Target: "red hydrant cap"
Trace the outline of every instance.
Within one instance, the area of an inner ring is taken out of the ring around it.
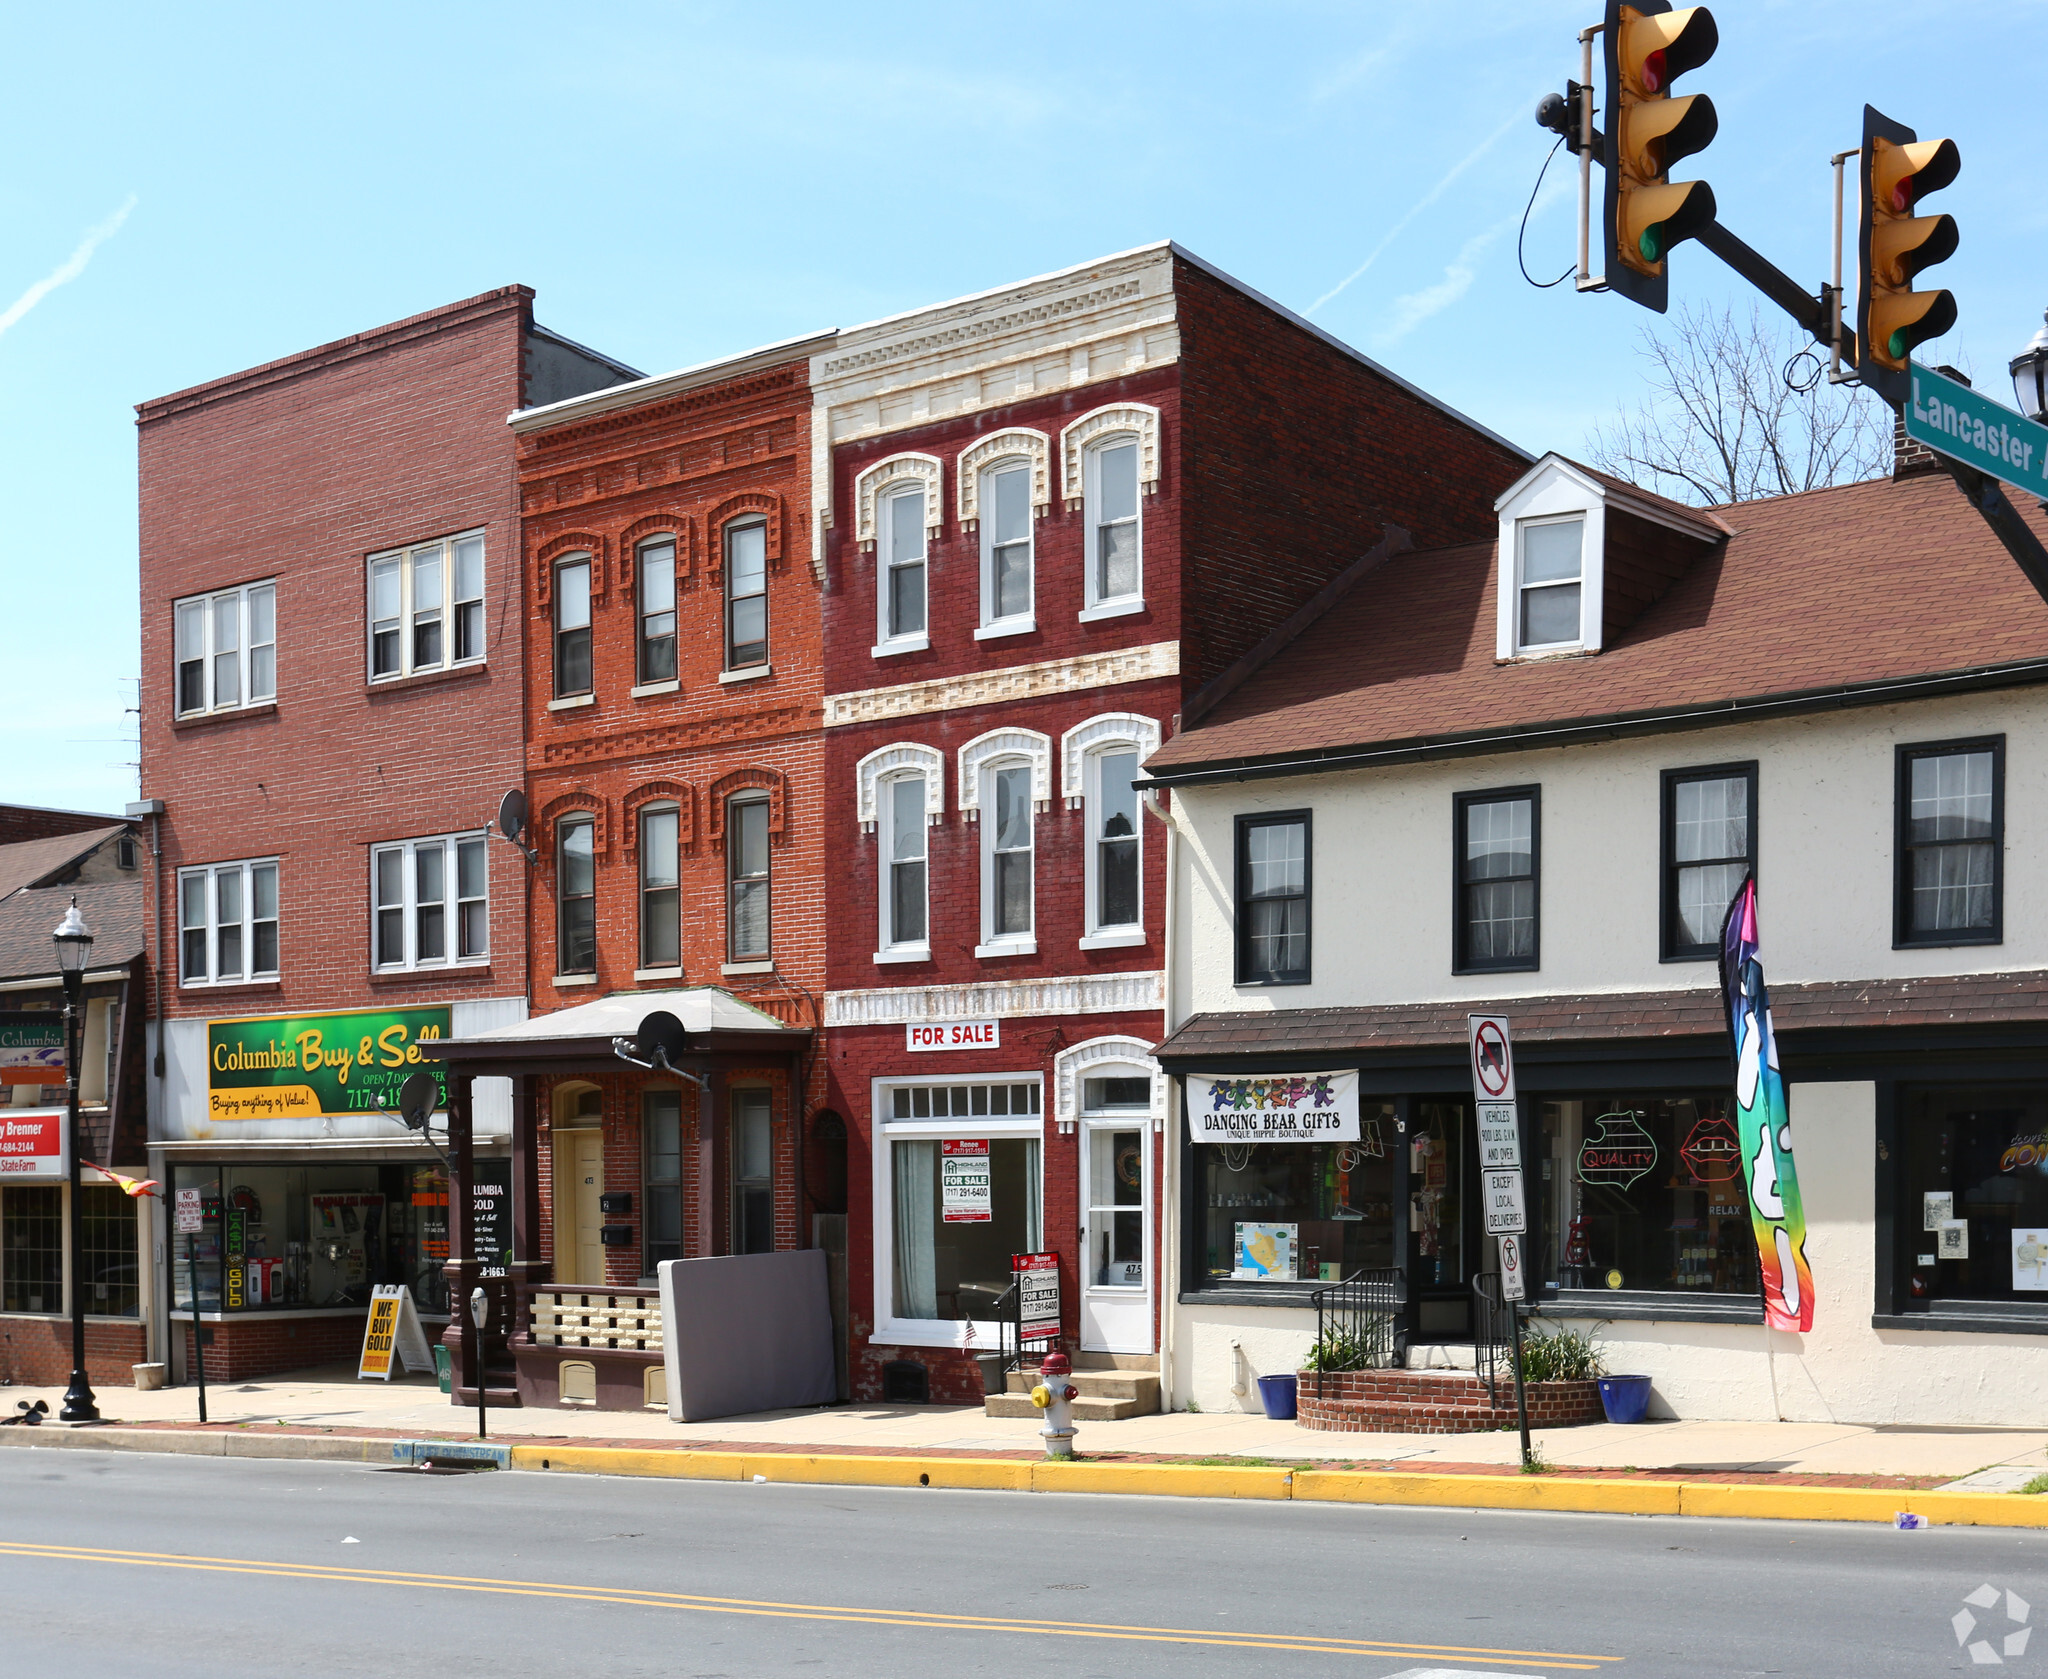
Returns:
[[[1068,1375],[1072,1369],[1067,1356],[1056,1351],[1046,1355],[1042,1362],[1041,1371],[1042,1375],[1048,1378]]]

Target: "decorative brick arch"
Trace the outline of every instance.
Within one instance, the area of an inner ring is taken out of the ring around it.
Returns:
[[[538,600],[544,607],[552,603],[552,580],[555,561],[573,552],[589,552],[592,562],[591,590],[593,602],[603,598],[608,544],[603,536],[587,532],[568,532],[547,540],[534,553]]]
[[[956,806],[971,821],[978,821],[980,810],[980,775],[983,767],[995,760],[1014,757],[1024,759],[1030,765],[1033,802],[1037,813],[1045,813],[1050,800],[1052,744],[1046,733],[1019,727],[1010,727],[984,732],[958,749]]]
[[[747,768],[732,772],[713,782],[707,791],[707,830],[713,849],[723,852],[727,803],[734,795],[749,790],[764,790],[768,793],[770,843],[779,846],[784,842],[786,821],[786,779],[779,771],[763,768]]]
[[[925,778],[925,818],[928,826],[944,814],[944,755],[938,748],[915,742],[897,742],[868,753],[856,766],[858,820],[864,832],[875,832],[879,818],[879,788],[885,780],[904,771],[915,771]]]
[[[958,456],[955,471],[958,514],[963,527],[978,524],[980,480],[984,469],[1000,461],[1026,461],[1031,473],[1031,498],[1033,518],[1044,517],[1050,503],[1050,442],[1045,433],[1030,428],[1006,428],[976,440]]]
[[[694,567],[697,545],[694,521],[682,514],[658,513],[635,521],[619,534],[620,563],[619,568],[622,586],[636,582],[635,562],[639,543],[650,536],[666,534],[674,538],[676,553],[676,578],[679,585],[690,575]]]
[[[678,813],[678,844],[686,850],[695,844],[695,789],[688,784],[660,779],[642,783],[626,794],[622,803],[622,845],[624,853],[629,859],[637,859],[640,813],[644,806],[660,803],[674,803]]]
[[[598,794],[580,789],[561,794],[543,807],[533,825],[532,833],[545,843],[536,847],[552,875],[556,847],[554,828],[559,817],[575,813],[585,813],[593,816],[593,854],[596,861],[608,860],[610,855],[610,824],[608,803]]]
[[[1124,403],[1097,408],[1066,426],[1061,434],[1064,497],[1070,511],[1079,509],[1085,494],[1085,454],[1095,444],[1117,435],[1135,436],[1139,450],[1139,477],[1141,494],[1156,493],[1161,473],[1160,424],[1159,409],[1148,404]]]
[[[1129,746],[1137,751],[1141,762],[1159,748],[1162,730],[1157,720],[1134,713],[1104,713],[1090,718],[1066,731],[1061,738],[1061,787],[1069,810],[1079,808],[1084,798],[1087,754],[1111,745]]]
[[[707,516],[707,574],[714,578],[722,578],[725,527],[734,520],[749,515],[762,515],[766,522],[766,559],[770,565],[779,569],[783,562],[783,500],[780,495],[766,492],[744,492],[729,497],[715,505]]]
[[[1123,1036],[1104,1036],[1077,1043],[1055,1055],[1051,1107],[1060,1132],[1073,1132],[1083,1109],[1082,1097],[1085,1077],[1092,1069],[1105,1065],[1121,1065],[1146,1074],[1150,1080],[1150,1116],[1155,1131],[1162,1130],[1167,1109],[1168,1081],[1153,1056],[1150,1041]]]
[[[856,509],[856,540],[864,551],[872,551],[877,540],[877,505],[882,494],[906,484],[920,484],[925,497],[925,521],[928,532],[936,532],[943,526],[942,463],[935,455],[905,452],[877,462],[858,473],[853,484]]]

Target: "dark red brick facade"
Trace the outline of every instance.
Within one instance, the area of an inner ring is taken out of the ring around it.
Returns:
[[[0,1377],[14,1387],[63,1387],[70,1378],[72,1347],[70,1319],[10,1316],[0,1319]],[[88,1318],[86,1324],[87,1379],[98,1390],[133,1386],[133,1366],[146,1358],[144,1325],[137,1319]],[[3,1411],[12,1413],[13,1402],[8,1400]]]

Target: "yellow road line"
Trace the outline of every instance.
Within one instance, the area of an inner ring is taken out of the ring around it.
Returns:
[[[1622,1658],[1585,1654],[1426,1644],[1412,1641],[1345,1639],[1303,1634],[1226,1633],[1199,1629],[1149,1627],[853,1606],[815,1605],[550,1582],[423,1574],[332,1566],[0,1541],[0,1554],[36,1559],[112,1563],[351,1584],[413,1587],[778,1618],[830,1621],[927,1630],[958,1630],[1190,1644],[1324,1654],[1348,1654],[1374,1657],[1459,1655],[1481,1657],[1519,1667],[1548,1667],[1590,1672]]]

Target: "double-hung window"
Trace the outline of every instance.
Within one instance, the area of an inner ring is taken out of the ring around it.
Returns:
[[[593,692],[591,625],[592,590],[591,555],[578,553],[557,562],[554,574],[554,690],[556,698],[571,698]]]
[[[666,535],[639,543],[636,553],[636,571],[638,594],[638,634],[637,683],[644,685],[674,681],[677,677],[676,610],[676,547],[674,538]]]
[[[879,800],[884,856],[882,949],[885,953],[899,956],[928,953],[928,842],[925,774],[901,774],[883,783]]]
[[[1943,946],[2002,942],[2004,738],[1992,737],[1977,740],[1899,747],[1896,762],[1895,946]]]
[[[768,961],[771,953],[770,805],[765,797],[731,799],[727,807],[726,842],[728,889],[728,960],[733,963]]]
[[[276,699],[275,583],[267,581],[174,602],[175,710],[180,717],[261,704]]]
[[[560,818],[556,823],[558,936],[556,972],[565,976],[596,973],[595,911],[595,823],[592,815],[579,813]]]
[[[180,982],[188,986],[235,983],[276,977],[279,972],[278,864],[274,859],[223,863],[179,871]]]
[[[1240,985],[1284,985],[1309,983],[1311,975],[1311,814],[1306,810],[1238,817],[1236,824],[1236,983]]]
[[[1564,518],[1523,520],[1517,524],[1516,605],[1516,646],[1518,651],[1571,647],[1582,644],[1583,552],[1584,518],[1577,515]]]
[[[643,1263],[647,1275],[658,1275],[657,1266],[664,1261],[683,1258],[683,1151],[681,1090],[673,1085],[646,1086],[642,1094],[642,1130],[645,1149]]]
[[[1454,795],[1455,887],[1454,972],[1537,970],[1539,963],[1539,795],[1534,787]]]
[[[1088,450],[1085,472],[1086,529],[1087,537],[1086,606],[1091,609],[1141,604],[1142,583],[1138,440],[1126,434]]]
[[[487,961],[489,954],[489,921],[487,847],[482,833],[421,839],[371,847],[374,965],[379,970],[401,970]]]
[[[667,803],[644,806],[639,813],[640,901],[640,968],[647,970],[680,969],[679,806]]]
[[[982,799],[984,943],[979,954],[1029,953],[1034,947],[1034,824],[1033,769],[1028,763],[999,761],[984,771],[986,780]]]
[[[1663,868],[1662,957],[1668,961],[1709,959],[1718,956],[1721,929],[1728,908],[1744,878],[1755,870],[1757,766],[1751,764],[1668,771],[1663,774]]]
[[[989,634],[1013,633],[1034,628],[1033,569],[1032,472],[1029,462],[1015,462],[986,471],[980,485],[980,528],[982,552],[982,630]]]
[[[735,1254],[769,1253],[774,1249],[773,1210],[772,1092],[756,1085],[730,1088],[731,1237],[730,1251]]]
[[[768,610],[765,520],[752,520],[729,525],[725,531],[726,565],[725,569],[727,634],[726,669],[734,670],[768,663]]]
[[[368,557],[369,679],[379,681],[480,661],[484,655],[484,533],[467,533]]]
[[[1140,757],[1135,747],[1120,745],[1089,755],[1086,804],[1090,841],[1087,863],[1088,934],[1094,935],[1141,932],[1140,829],[1137,791],[1133,785]]]
[[[926,493],[922,485],[908,486],[884,497],[879,508],[880,546],[883,558],[880,609],[880,638],[886,652],[889,643],[915,641],[921,645],[927,634],[927,596]]]

